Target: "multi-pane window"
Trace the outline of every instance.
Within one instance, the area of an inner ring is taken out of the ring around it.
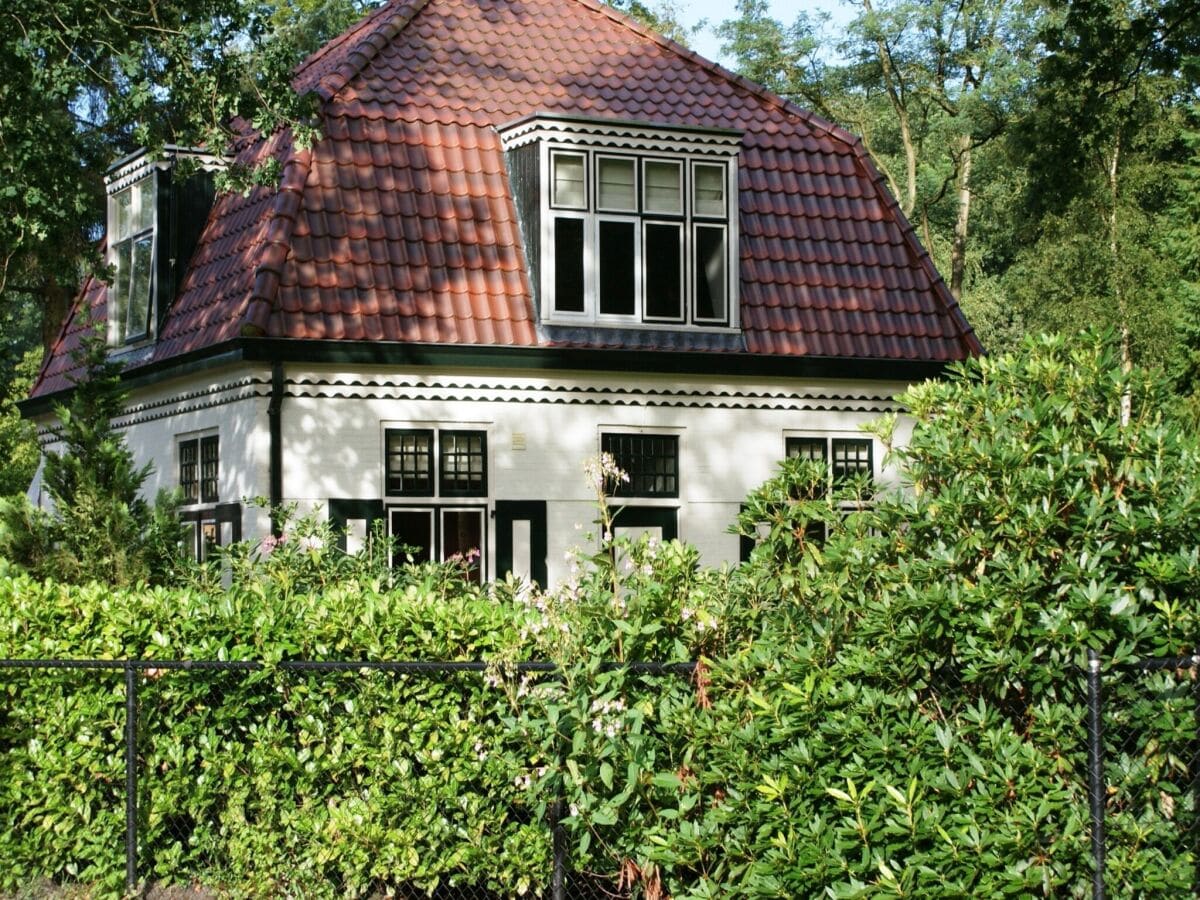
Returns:
[[[412,496],[485,497],[487,493],[487,454],[486,433],[480,430],[387,429],[385,437],[386,446],[387,494],[393,496]],[[433,462],[436,454],[438,462],[436,469]]]
[[[873,475],[872,441],[868,439],[796,436],[785,438],[786,457],[799,458],[826,463],[834,484],[840,484],[857,475]]]
[[[464,504],[465,498],[487,498],[487,432],[476,430],[430,429],[388,429],[385,433],[387,493],[392,496],[420,499],[410,505],[396,506],[389,510],[390,535],[397,545],[396,561],[461,560],[475,579],[483,578],[482,554],[486,547],[486,506]]]
[[[666,158],[592,150],[560,149],[549,152],[550,188],[546,236],[551,245],[546,255],[552,275],[545,280],[550,317],[612,324],[649,323],[725,326],[730,324],[731,271],[730,220],[735,213],[728,190],[734,163],[686,157]]]
[[[439,459],[440,492],[444,496],[487,496],[486,468],[486,442],[484,433],[477,431],[452,431],[442,430],[439,435],[440,444]]]
[[[115,345],[147,338],[151,327],[154,250],[157,193],[155,176],[151,174],[111,195],[110,249],[115,272],[115,279],[108,292],[109,342]]]
[[[179,482],[185,504],[214,503],[218,501],[219,493],[218,485],[219,475],[219,438],[215,435],[189,439],[178,442]]]
[[[434,431],[427,429],[407,429],[403,430],[388,430],[386,437],[386,487],[388,495],[407,496],[429,496],[435,494],[433,461]]]
[[[189,556],[201,560],[206,559],[213,548],[229,541],[240,540],[240,506],[235,503],[220,504],[219,499],[220,452],[218,434],[180,439],[177,444],[178,472],[179,487],[183,496],[183,507],[179,517],[190,527],[185,549]],[[222,528],[228,533],[222,538]]]
[[[216,502],[218,498],[219,440],[216,435],[200,438],[200,496],[202,502]]]
[[[679,497],[678,437],[674,435],[616,433],[603,433],[601,437],[601,450],[613,457],[617,466],[629,476],[628,483],[618,484],[614,491],[615,496],[643,497]]]

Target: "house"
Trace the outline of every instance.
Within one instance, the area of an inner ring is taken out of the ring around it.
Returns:
[[[591,0],[393,0],[309,58],[295,73],[295,89],[318,97],[323,140],[305,150],[287,132],[247,136],[235,149],[239,162],[279,161],[278,187],[212,198],[210,158],[177,148],[158,161],[136,153],[109,172],[108,254],[118,271],[113,285],[90,278],[40,374],[26,410],[44,424],[51,400],[71,385],[73,350],[93,319],[103,323],[113,355],[126,360],[132,400],[121,424],[138,459],[156,467],[147,490],[181,486],[198,546],[269,533],[268,513],[243,501],[253,495],[325,510],[355,546],[375,520],[432,559],[479,548],[481,578],[519,572],[553,583],[595,512],[581,463],[607,450],[630,475],[617,525],[692,541],[709,563],[739,559],[740,540],[728,530],[747,491],[769,476],[785,452],[825,459],[833,471],[880,471],[881,451],[859,427],[889,409],[902,388],[980,350],[979,342],[856,138]],[[191,155],[202,164],[186,178],[178,161]]]

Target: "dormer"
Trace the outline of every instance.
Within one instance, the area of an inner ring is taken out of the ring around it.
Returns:
[[[145,148],[113,163],[106,176],[107,210],[107,262],[116,272],[107,294],[107,340],[112,349],[132,348],[152,342],[175,295],[214,198],[214,175],[224,164],[220,158],[198,150],[166,146],[161,157],[152,157]]]
[[[738,153],[742,137],[739,131],[565,116],[542,113],[499,127],[521,224],[541,321],[547,324],[731,332],[738,331]]]

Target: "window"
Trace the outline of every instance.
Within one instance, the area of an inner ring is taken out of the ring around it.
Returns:
[[[212,434],[181,439],[177,443],[178,473],[179,486],[183,495],[183,507],[179,518],[189,526],[187,554],[198,560],[206,559],[213,548],[241,539],[241,503],[219,503],[219,435]]]
[[[788,458],[798,458],[821,463],[835,488],[856,475],[873,475],[872,443],[870,439],[813,437],[807,436],[790,436],[785,438],[785,453]],[[826,527],[824,521],[812,521],[805,527],[805,538],[820,545],[826,538]],[[795,498],[801,500],[815,500],[825,496],[825,489],[817,486],[809,496]],[[842,514],[859,507],[852,503],[841,503]],[[743,547],[743,559],[747,557]]]
[[[214,503],[218,501],[219,439],[216,434],[199,438],[194,438],[180,441],[178,445],[179,473],[179,484],[183,494],[185,504]]]
[[[738,328],[737,205],[738,156],[744,134],[735,130],[571,116],[541,112],[498,127],[523,231],[543,322],[551,326],[597,325],[603,327],[730,330]]]
[[[613,496],[626,497],[666,497],[673,498],[679,496],[678,437],[673,435],[614,433],[603,433],[601,437],[601,451],[612,455],[618,467],[629,475],[629,482],[617,485]]]
[[[734,170],[731,163],[556,149],[549,150],[550,192],[548,235],[553,276],[547,280],[549,318],[582,319],[599,323],[730,326],[731,270],[729,181]]]
[[[420,429],[385,429],[386,489],[390,497],[420,498],[420,502],[391,507],[388,514],[389,531],[398,546],[397,563],[409,558],[418,563],[439,560],[461,559],[467,564],[473,577],[481,582],[484,575],[481,559],[486,546],[486,506],[463,503],[466,498],[486,499],[488,490],[486,431],[424,428]]]
[[[156,175],[152,172],[110,195],[110,260],[115,268],[115,279],[109,290],[108,335],[110,344],[119,345],[148,338],[151,330],[157,189]]]
[[[830,476],[835,485],[843,483],[854,476],[864,474],[869,476],[873,474],[872,444],[871,439],[810,437],[786,437],[785,442],[785,453],[788,458],[799,458],[828,463]]]

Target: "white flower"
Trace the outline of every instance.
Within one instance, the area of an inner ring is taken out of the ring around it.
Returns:
[[[320,550],[324,547],[324,542],[322,538],[316,535],[305,535],[300,538],[298,543],[301,550],[305,551],[314,552]]]

